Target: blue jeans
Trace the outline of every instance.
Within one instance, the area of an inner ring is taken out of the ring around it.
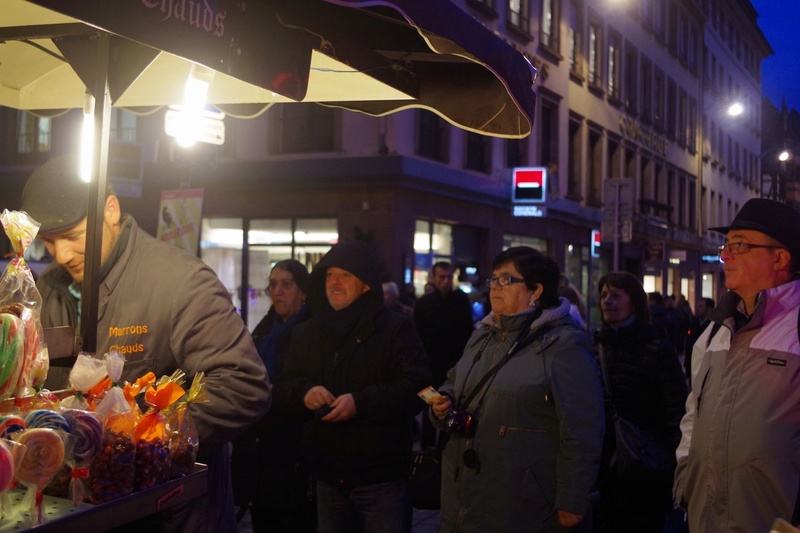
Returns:
[[[345,489],[339,485],[317,481],[318,533],[411,533],[412,510],[410,499],[410,485],[408,480],[399,480]]]

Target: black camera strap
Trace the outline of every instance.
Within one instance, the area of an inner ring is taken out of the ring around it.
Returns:
[[[516,352],[538,339],[542,338],[546,333],[553,329],[554,326],[545,326],[536,331],[534,335],[528,335],[530,332],[530,327],[534,320],[541,315],[541,309],[531,315],[525,322],[519,334],[506,353],[498,362],[487,371],[463,402],[460,402],[460,408],[467,409],[471,402],[484,387],[495,375],[510,359]],[[473,363],[477,361],[488,344],[492,333],[490,333],[480,350]]]

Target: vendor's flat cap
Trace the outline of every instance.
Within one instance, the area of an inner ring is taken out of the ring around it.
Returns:
[[[778,241],[788,249],[795,258],[800,257],[800,213],[788,205],[778,201],[760,198],[755,198],[746,202],[735,217],[729,226],[709,228],[712,230],[725,234],[732,230],[742,229],[759,231]]]
[[[60,156],[52,159],[34,171],[23,188],[21,209],[42,225],[39,230],[40,234],[60,232],[76,225],[87,216],[89,186],[79,176],[79,158],[72,156]]]

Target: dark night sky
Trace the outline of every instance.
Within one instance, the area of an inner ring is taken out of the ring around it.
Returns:
[[[760,27],[774,51],[773,55],[764,60],[762,65],[762,94],[771,100],[778,109],[784,96],[788,107],[800,110],[800,26],[800,0],[750,0],[759,15],[757,20]]]

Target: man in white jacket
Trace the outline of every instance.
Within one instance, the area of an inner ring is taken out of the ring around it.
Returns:
[[[681,422],[682,438],[677,454],[678,464],[675,477],[675,501],[686,507],[691,533],[769,531],[774,520],[779,517],[797,523],[800,518],[800,362],[800,341],[798,337],[800,302],[800,213],[783,203],[764,199],[752,199],[745,204],[729,226],[711,229],[726,234],[725,244],[719,248],[728,292],[708,315],[710,322],[694,346],[691,371],[692,391],[687,399],[686,414]]]

